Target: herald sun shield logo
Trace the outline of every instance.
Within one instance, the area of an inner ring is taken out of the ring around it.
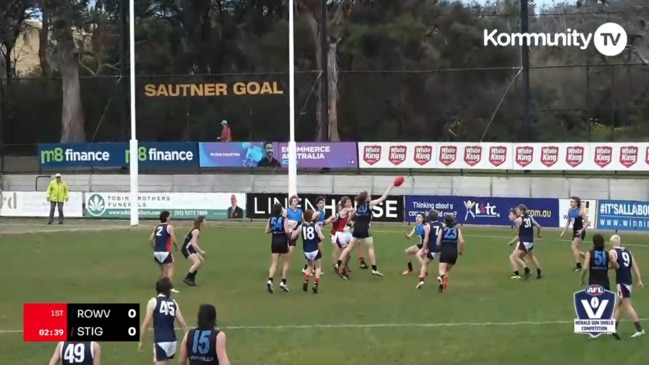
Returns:
[[[602,334],[615,333],[615,321],[613,318],[615,310],[616,300],[616,295],[613,291],[605,290],[601,285],[590,285],[584,289],[574,293],[573,298],[574,306],[577,318],[574,321],[574,333],[583,334],[587,334],[594,339]]]

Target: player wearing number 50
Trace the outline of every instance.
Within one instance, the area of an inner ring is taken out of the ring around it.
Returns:
[[[101,352],[100,345],[95,342],[67,342],[59,342],[56,347],[48,365],[56,365],[60,363],[62,365],[101,365]]]
[[[610,250],[611,260],[617,262],[616,279],[618,294],[618,305],[616,306],[614,316],[617,329],[622,313],[622,309],[626,312],[632,320],[636,331],[631,337],[638,337],[646,334],[639,322],[639,317],[631,303],[632,281],[632,273],[636,277],[638,289],[642,289],[643,285],[638,264],[629,250],[621,246],[621,239],[619,235],[614,235],[610,238],[610,242],[612,249]]]
[[[209,304],[204,304],[200,306],[197,317],[197,328],[191,330],[185,334],[181,342],[180,353],[180,365],[231,365],[226,350],[226,334],[216,328],[216,311],[215,307]]]
[[[147,305],[147,311],[141,329],[141,335],[138,348],[142,353],[144,346],[144,341],[149,328],[153,323],[154,341],[153,349],[154,357],[154,364],[159,365],[170,365],[176,353],[177,347],[177,340],[174,326],[175,320],[179,323],[183,330],[187,332],[187,326],[176,301],[170,298],[172,286],[170,279],[166,277],[157,280],[156,287],[157,296],[150,299]]]

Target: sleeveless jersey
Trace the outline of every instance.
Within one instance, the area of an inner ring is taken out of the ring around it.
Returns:
[[[168,231],[168,223],[163,223],[156,226],[155,230],[154,241],[155,239],[154,246],[154,252],[171,252],[171,236]]]
[[[186,344],[186,348],[188,356],[189,365],[219,365],[218,358],[216,352],[216,336],[218,335],[219,331],[215,329],[193,329],[188,332]]]
[[[590,250],[589,275],[589,285],[594,284],[607,284],[608,286],[609,280],[608,274],[609,266],[609,256],[606,250],[594,250]]]
[[[272,235],[286,235],[285,229],[284,226],[284,219],[286,219],[282,216],[275,216],[270,218],[269,219],[269,224],[271,231]]]
[[[438,236],[443,232],[444,227],[443,223],[437,221],[433,221],[428,224],[430,228],[429,234],[428,249],[431,252],[439,252],[440,249],[437,243]]]
[[[443,247],[449,247],[456,248],[457,250],[458,242],[458,229],[454,227],[445,227],[443,230],[442,235],[443,233],[441,245]]]
[[[200,229],[198,228],[192,228],[187,234],[185,237],[184,242],[182,248],[183,250],[187,250],[190,248],[191,244],[190,245],[192,238],[192,232],[196,229],[198,230],[199,236],[200,234]]]
[[[302,221],[303,213],[302,211],[299,207],[295,210],[289,207],[287,210],[287,219],[291,220],[292,221],[300,222]]]
[[[94,353],[92,347],[92,342],[79,342],[67,341],[62,343],[60,356],[62,365],[93,365]]]
[[[346,226],[349,221],[349,213],[347,216],[343,217],[338,216],[338,218],[335,223],[335,231],[333,232],[335,235],[335,232],[344,232]]]
[[[583,227],[583,219],[581,216],[581,212],[580,208],[576,208],[574,209],[570,209],[569,213],[569,217],[573,223],[573,231],[576,232],[582,229]]]
[[[615,250],[617,254],[617,262],[619,265],[619,269],[616,270],[616,283],[621,284],[632,285],[632,271],[633,263],[632,256],[629,250],[623,247],[616,247]]]
[[[317,223],[318,225],[323,226],[325,221],[325,210],[323,209],[321,210],[317,210],[318,214],[319,212]]]
[[[318,251],[319,238],[316,229],[316,224],[312,223],[303,223],[302,227],[303,249],[305,253]]]
[[[427,223],[422,223],[421,225],[415,226],[415,233],[417,236],[419,240],[418,246],[419,245],[423,245],[425,237],[425,228],[427,225]]]
[[[174,325],[176,317],[176,302],[172,299],[161,294],[156,297],[155,296],[156,304],[153,316],[153,322],[154,342],[158,343],[171,342],[175,342],[176,340]]]
[[[534,242],[534,227],[532,218],[528,214],[524,214],[520,217],[521,219],[521,224],[519,227],[519,239],[521,242],[532,243]]]
[[[357,226],[367,228],[371,222],[372,218],[372,210],[370,206],[369,202],[365,202],[357,206],[356,212],[356,216],[355,227]]]

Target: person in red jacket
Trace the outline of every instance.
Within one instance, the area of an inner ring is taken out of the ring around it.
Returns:
[[[222,120],[221,122],[222,128],[221,135],[218,139],[222,142],[231,142],[232,140],[230,127],[228,125],[228,121],[226,120]]]

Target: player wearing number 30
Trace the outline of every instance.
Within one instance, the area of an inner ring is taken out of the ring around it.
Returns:
[[[315,270],[315,280],[312,290],[315,295],[318,291],[318,288],[320,280],[321,270],[322,244],[324,237],[320,225],[313,221],[318,217],[314,217],[314,213],[311,209],[304,211],[304,222],[301,227],[301,231],[303,240],[303,247],[305,258],[307,261],[307,268],[303,285],[303,291],[308,291],[308,286],[311,275]]]
[[[48,365],[56,365],[60,363],[62,365],[100,365],[101,350],[99,344],[95,342],[59,342],[56,347]]]
[[[177,320],[185,333],[187,330],[187,326],[176,301],[170,298],[172,286],[171,281],[166,277],[159,280],[156,284],[156,288],[157,296],[150,299],[147,305],[147,311],[141,329],[141,336],[138,348],[143,352],[144,342],[148,329],[153,323],[154,341],[153,349],[154,357],[154,364],[159,365],[169,365],[174,357],[177,349],[177,341],[174,324]]]
[[[180,365],[230,365],[226,350],[226,338],[225,333],[216,328],[216,308],[209,304],[204,304],[199,307],[197,324],[197,328],[191,330],[185,334],[181,342],[180,353]]]
[[[633,322],[636,332],[630,337],[638,337],[646,334],[639,322],[639,317],[631,303],[632,279],[632,273],[636,277],[638,289],[642,289],[643,285],[638,264],[629,250],[621,246],[621,239],[619,235],[614,235],[610,238],[611,250],[610,249],[611,260],[616,261],[619,267],[616,270],[616,280],[619,299],[615,311],[614,317],[617,329],[623,310],[627,313]]]

